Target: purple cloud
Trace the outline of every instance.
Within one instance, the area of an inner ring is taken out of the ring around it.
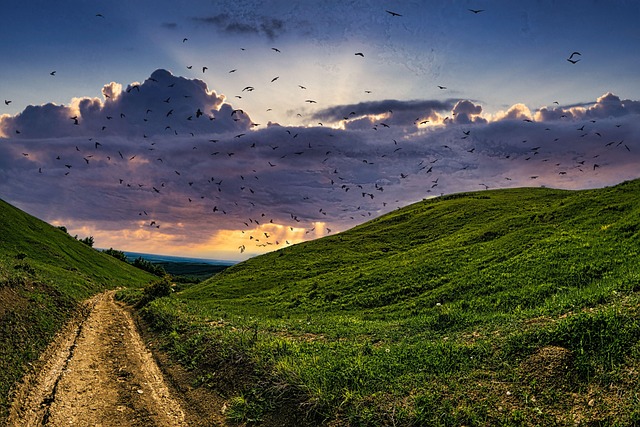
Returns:
[[[562,119],[554,118],[564,108],[537,111],[536,121],[524,122],[531,115],[527,107],[518,104],[496,119],[487,120],[480,105],[467,100],[431,101],[384,101],[332,107],[316,113],[316,120],[340,121],[343,114],[355,111],[344,130],[326,126],[290,127],[273,124],[262,129],[252,127],[248,113],[237,111],[198,80],[187,80],[160,69],[141,84],[131,84],[124,90],[115,82],[104,87],[105,100],[82,98],[69,107],[50,104],[27,108],[15,117],[2,117],[2,129],[8,137],[0,140],[0,194],[8,201],[48,221],[65,225],[76,234],[96,236],[98,246],[119,246],[123,249],[174,248],[181,253],[218,253],[222,247],[235,253],[241,244],[248,248],[242,257],[342,230],[425,197],[488,188],[541,185],[563,188],[584,188],[608,185],[636,177],[640,159],[638,103],[607,94],[584,108],[572,107],[573,115]],[[455,117],[445,125],[416,127],[416,117],[432,117],[435,123],[445,114]],[[21,135],[10,132],[17,125],[23,129]],[[78,125],[70,118],[78,114]],[[98,127],[107,122],[108,131]],[[194,116],[199,108],[203,116]]]
[[[185,133],[190,135],[228,132],[232,131],[241,132],[250,128],[251,118],[243,112],[233,113],[233,108],[225,102],[225,98],[208,89],[204,81],[174,76],[168,70],[155,70],[143,83],[131,83],[123,90],[121,85],[113,82],[103,87],[104,101],[97,98],[78,98],[69,106],[59,106],[51,104],[40,106],[29,106],[21,113],[13,117],[4,117],[0,122],[0,133],[25,138],[41,138],[85,136],[99,138],[112,135],[144,136]]]
[[[452,113],[454,116],[453,122],[459,124],[486,123],[487,120],[479,116],[482,112],[482,106],[473,104],[471,101],[465,100],[460,100],[453,108]]]

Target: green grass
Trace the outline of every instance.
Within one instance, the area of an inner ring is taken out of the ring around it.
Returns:
[[[633,378],[640,362],[640,316],[638,312],[640,281],[640,180],[609,188],[580,191],[527,188],[460,194],[422,201],[336,235],[290,247],[242,262],[207,280],[168,297],[154,300],[142,309],[143,318],[163,337],[164,348],[179,362],[194,372],[196,385],[215,389],[228,399],[228,419],[238,422],[260,421],[269,426],[283,422],[277,415],[286,408],[292,425],[300,425],[299,417],[311,424],[352,425],[573,425],[575,420],[592,425],[633,425],[640,422],[640,384]]]
[[[10,389],[23,375],[29,363],[37,359],[54,335],[77,308],[79,302],[98,292],[120,286],[141,286],[153,280],[152,276],[114,258],[99,252],[78,241],[63,231],[31,216],[0,200],[0,425],[6,417]]]

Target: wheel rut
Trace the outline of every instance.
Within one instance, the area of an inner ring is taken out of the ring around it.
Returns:
[[[129,312],[114,300],[114,290],[98,295],[86,302],[79,316],[62,331],[44,355],[42,367],[38,371],[28,375],[16,392],[10,412],[8,425],[20,427],[51,426],[154,426],[163,427],[186,426],[185,415],[179,401],[173,397],[154,358],[144,344]]]

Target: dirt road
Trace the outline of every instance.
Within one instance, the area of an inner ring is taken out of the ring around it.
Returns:
[[[48,350],[43,359],[45,365],[35,373],[29,376],[17,391],[10,413],[8,426],[157,426],[162,427],[187,426],[186,416],[178,400],[173,398],[160,370],[142,340],[128,311],[114,301],[114,291],[98,295],[86,302],[82,315],[69,324]]]

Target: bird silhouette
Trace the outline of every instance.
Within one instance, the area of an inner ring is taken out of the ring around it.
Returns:
[[[402,15],[398,13],[388,10],[385,11],[392,16],[397,17],[401,17]]]
[[[468,9],[468,11],[473,12],[471,13],[477,14],[482,12],[485,10],[479,9]]]
[[[364,56],[364,54],[362,52],[358,52],[354,54],[357,56],[365,57]]]

